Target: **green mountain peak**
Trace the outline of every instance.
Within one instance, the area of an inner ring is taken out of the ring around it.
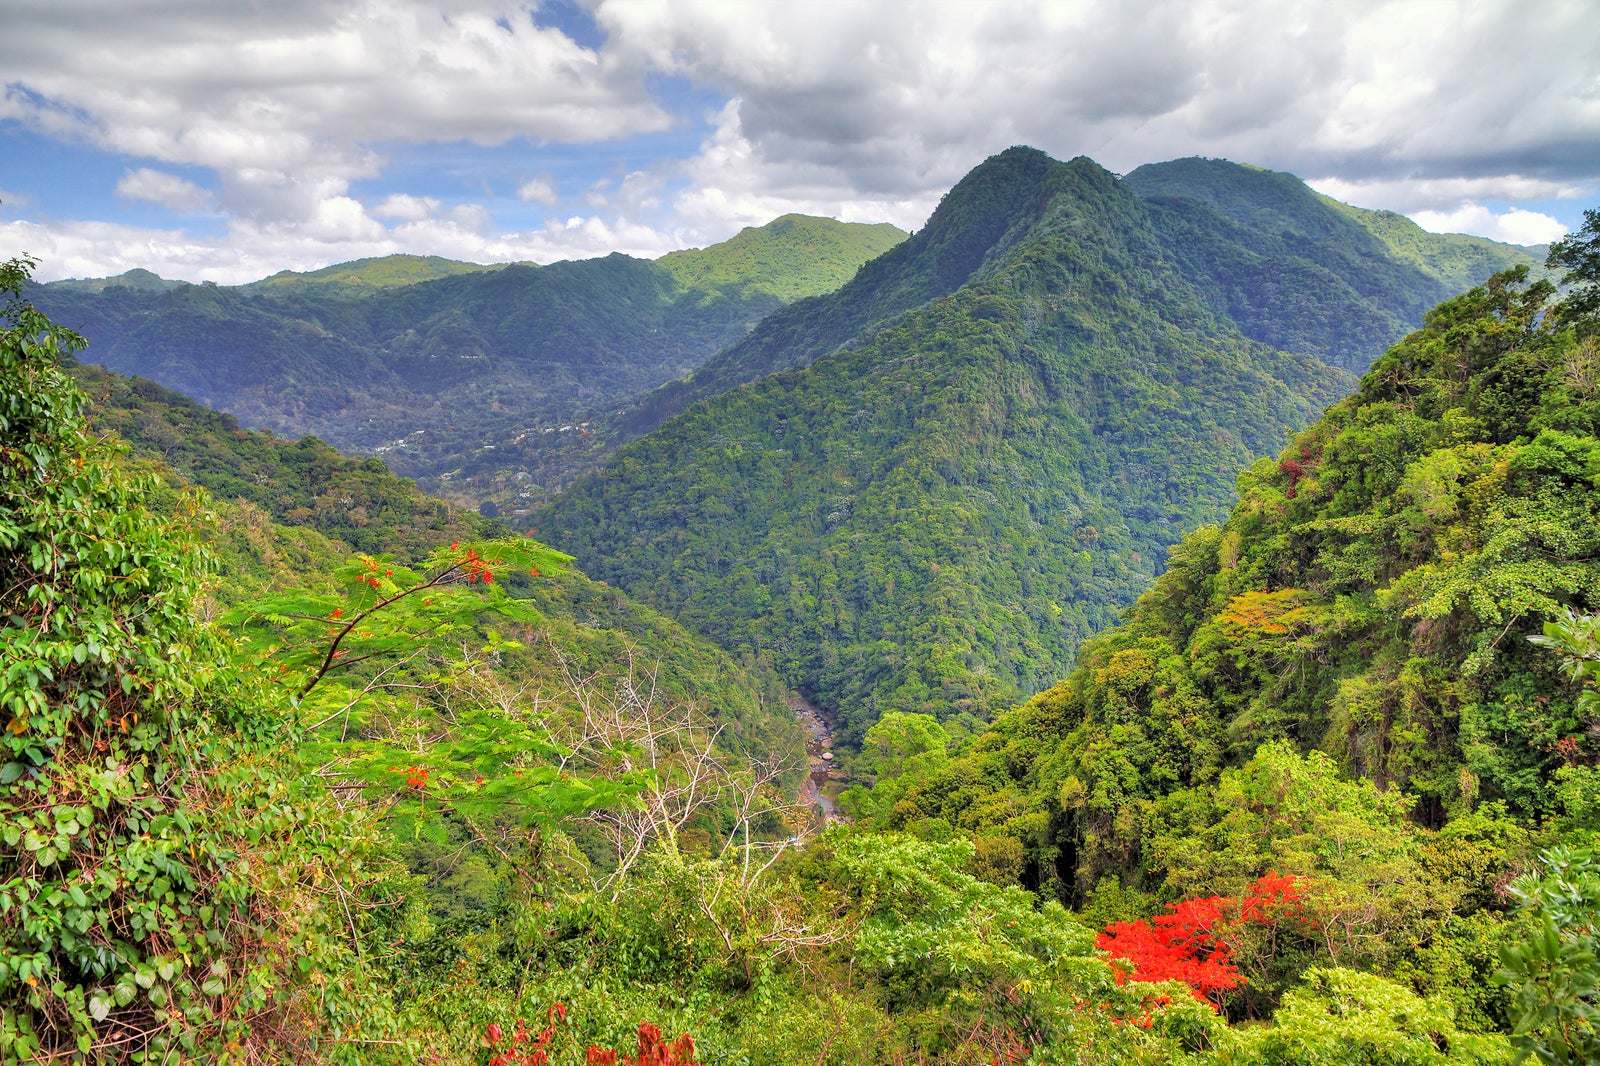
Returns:
[[[791,682],[860,731],[886,710],[982,714],[1055,677],[1080,639],[1111,621],[1151,577],[1167,545],[1195,522],[1221,517],[1237,473],[1349,387],[1350,377],[1317,361],[1254,344],[1213,314],[1166,245],[1165,221],[1111,174],[1085,158],[1062,164],[1023,148],[989,159],[948,194],[926,227],[827,297],[787,307],[706,368],[749,357],[791,367],[690,406],[570,491],[539,520],[543,535],[589,562],[596,572],[725,642],[777,663]]]
[[[759,227],[747,227],[725,242],[702,249],[689,249],[668,253],[655,261],[686,287],[715,291],[731,288],[766,293],[787,302],[832,291],[849,280],[862,263],[885,252],[906,238],[906,233],[889,224],[859,224],[790,213]]]

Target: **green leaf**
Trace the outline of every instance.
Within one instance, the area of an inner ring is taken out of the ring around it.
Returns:
[[[112,1001],[99,993],[96,993],[89,998],[88,1005],[88,1012],[95,1021],[104,1021],[112,1008]]]

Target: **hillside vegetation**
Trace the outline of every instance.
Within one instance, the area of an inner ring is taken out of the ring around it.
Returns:
[[[1240,499],[1225,523],[1186,536],[1125,624],[1088,640],[1070,677],[998,719],[958,757],[907,774],[893,764],[859,810],[880,825],[975,835],[1003,876],[1019,877],[1047,894],[1114,917],[1165,900],[1233,893],[1269,870],[1303,877],[1338,940],[1281,945],[1251,976],[1259,997],[1270,997],[1306,965],[1341,958],[1452,996],[1462,1017],[1504,1026],[1510,1007],[1491,984],[1499,945],[1521,936],[1504,883],[1531,864],[1533,839],[1582,843],[1594,834],[1595,703],[1564,682],[1562,660],[1529,640],[1548,622],[1600,607],[1600,361],[1593,338],[1562,329],[1546,308],[1552,289],[1516,270],[1432,310],[1424,327],[1378,359],[1355,393],[1240,478]]]
[[[446,277],[497,269],[498,267],[451,260],[443,257],[395,254],[387,256],[356,260],[306,272],[282,271],[258,282],[240,287],[247,290],[282,291],[293,289],[325,289],[333,287],[353,292],[369,289],[405,286]]]
[[[1121,181],[1148,206],[1147,222],[1162,238],[1179,271],[1215,317],[1231,320],[1246,336],[1285,350],[1314,355],[1358,374],[1376,352],[1415,327],[1426,309],[1508,267],[1538,263],[1530,250],[1463,235],[1435,235],[1394,213],[1362,211],[1315,193],[1296,177],[1220,160],[1188,159],[1139,167]],[[685,379],[666,384],[601,426],[599,431],[624,440],[648,431],[692,404],[781,369],[806,365],[913,307],[951,293],[996,261],[1042,205],[1032,201],[1039,174],[1054,163],[1041,152],[1010,152],[973,171],[949,193],[927,225],[909,241],[866,266],[836,293],[777,311],[744,338]]]
[[[826,218],[788,214],[760,227],[748,227],[727,241],[712,247],[671,252],[654,261],[690,290],[747,289],[767,293],[787,303],[833,291],[850,280],[859,267],[904,240],[907,234],[890,224],[849,224]]]
[[[209,539],[227,576],[214,593],[228,605],[290,587],[325,588],[336,586],[335,571],[354,553],[377,556],[408,566],[419,564],[442,544],[506,536],[503,525],[452,507],[393,474],[377,459],[345,456],[312,436],[289,442],[265,432],[242,430],[233,416],[215,412],[147,380],[111,374],[93,365],[72,368],[93,399],[94,426],[111,430],[129,445],[129,460],[174,486],[152,502],[176,507],[185,484],[208,490],[216,520]],[[768,670],[738,665],[719,649],[657,613],[588,578],[575,566],[564,566],[541,581],[519,583],[516,595],[539,613],[538,627],[530,633],[536,647],[523,666],[555,691],[562,660],[582,675],[606,672],[630,661],[653,676],[665,696],[697,703],[749,733],[794,751],[798,736],[778,680]]]
[[[1418,325],[1428,308],[1512,266],[1538,267],[1542,261],[1531,250],[1463,235],[1435,235],[1396,214],[1355,209],[1316,193],[1293,175],[1216,160],[1192,158],[1142,166],[1125,176],[1126,185],[1158,211],[1165,242],[1213,313],[1230,318],[1245,335],[1281,349],[1311,354],[1355,374],[1364,371],[1374,355]]]

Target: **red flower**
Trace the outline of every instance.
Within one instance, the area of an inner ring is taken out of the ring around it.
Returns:
[[[1297,911],[1301,892],[1294,876],[1269,873],[1250,885],[1242,899],[1214,896],[1169,904],[1169,912],[1145,921],[1111,923],[1097,939],[1096,947],[1132,964],[1131,970],[1116,961],[1113,965],[1117,983],[1177,980],[1189,985],[1196,1000],[1215,1000],[1216,994],[1243,984],[1225,938],[1229,927],[1247,923],[1270,924]]]

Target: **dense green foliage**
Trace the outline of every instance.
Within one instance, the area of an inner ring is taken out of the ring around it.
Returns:
[[[215,521],[205,533],[227,576],[210,594],[228,605],[299,587],[324,597],[340,586],[336,575],[352,553],[382,556],[397,566],[416,566],[443,544],[498,536],[505,528],[472,512],[461,513],[392,474],[380,460],[346,457],[314,437],[285,442],[269,433],[241,429],[233,416],[215,412],[147,380],[111,374],[95,366],[73,366],[72,373],[96,401],[91,414],[97,430],[112,430],[130,445],[131,458],[170,479],[202,487],[212,494]],[[516,595],[539,615],[524,652],[505,652],[522,661],[527,680],[557,689],[561,680],[557,657],[583,676],[606,672],[630,660],[651,673],[665,698],[698,703],[770,748],[793,748],[797,738],[775,675],[753,664],[738,664],[716,646],[571,568],[545,566],[540,580],[513,579]],[[168,490],[152,500],[159,506],[178,507],[182,498]]]
[[[375,288],[405,286],[446,277],[497,269],[497,267],[456,261],[436,256],[397,254],[388,256],[356,260],[306,272],[282,271],[258,282],[242,287],[248,290],[283,291],[298,289],[338,288],[354,293]]]
[[[91,339],[100,360],[116,370],[144,375],[237,415],[247,424],[293,435],[312,433],[347,450],[381,455],[450,499],[520,517],[593,468],[613,450],[701,400],[859,342],[898,316],[1003,266],[1008,252],[1050,206],[1040,181],[1055,163],[1037,151],[1016,149],[986,163],[951,191],[927,225],[909,241],[895,228],[788,215],[711,248],[674,252],[651,264],[618,256],[586,262],[488,268],[431,257],[391,256],[274,277],[232,289],[165,282],[147,272],[46,286],[43,305]],[[1220,161],[1190,159],[1142,167],[1122,180],[1143,201],[1143,223],[1158,235],[1194,300],[1248,337],[1359,372],[1373,353],[1397,339],[1434,303],[1506,266],[1535,262],[1527,250],[1457,235],[1432,235],[1394,214],[1362,211],[1318,196],[1293,177]]]
[[[266,432],[243,430],[235,416],[219,413],[147,379],[127,377],[91,365],[72,367],[73,378],[95,399],[95,425],[112,431],[131,445],[134,454],[155,461],[189,483],[204,487],[222,501],[240,500],[254,505],[279,525],[312,529],[354,551],[387,551],[417,558],[442,543],[491,535],[499,528],[474,512],[461,512],[419,491],[411,482],[395,477],[380,459],[347,457],[312,436],[289,442]]]
[[[1235,474],[1344,389],[1339,371],[1248,342],[1204,312],[1158,240],[1138,199],[1087,159],[1059,165],[1036,153],[1013,150],[952,192],[941,212],[971,212],[973,228],[940,220],[941,246],[988,266],[952,296],[907,313],[856,345],[694,408],[628,448],[540,519],[541,535],[586,560],[595,573],[731,646],[761,654],[815,702],[843,712],[858,736],[883,710],[984,713],[1057,676],[1080,640],[1111,622],[1149,580],[1165,547],[1193,525],[1223,513]],[[852,288],[899,252],[866,266]]]
[[[1515,997],[1517,1043],[1540,1062],[1557,1066],[1596,1061],[1600,1056],[1600,950],[1600,867],[1591,848],[1560,847],[1540,855],[1542,868],[1511,886],[1532,920],[1531,935],[1521,942],[1506,945],[1500,954],[1505,967],[1496,975],[1497,982],[1510,988]]]
[[[790,214],[759,227],[748,227],[727,241],[709,248],[671,252],[655,261],[688,289],[710,293],[726,289],[763,291],[787,303],[833,291],[848,282],[861,266],[903,241],[907,235],[892,224],[846,224],[833,219]]]
[[[731,638],[750,633],[744,664],[572,569],[570,557],[429,500],[378,463],[253,432],[151,385],[74,367],[101,400],[97,411],[60,366],[79,340],[18,300],[4,308],[0,371],[0,1061],[483,1063],[514,1043],[572,1064],[661,1029],[704,1063],[1445,1064],[1588,1061],[1596,1048],[1600,692],[1600,363],[1584,312],[1583,233],[1563,243],[1570,302],[1516,270],[1443,305],[1285,452],[1245,469],[1232,515],[1185,538],[1122,626],[1089,638],[1070,677],[980,729],[972,717],[1066,657],[1053,642],[1144,581],[1151,552],[1224,498],[1225,478],[1339,383],[1338,374],[1243,339],[1188,288],[1161,216],[1096,167],[1006,156],[1039,185],[965,200],[993,235],[962,287],[835,352],[681,417],[622,456],[610,513],[660,599]],[[795,726],[759,656],[822,679],[864,733],[845,807],[858,822],[822,831],[796,804]],[[1206,913],[1186,944],[1228,982],[1162,981],[1136,931]],[[680,476],[663,459],[673,442],[692,447]],[[174,481],[214,485],[217,502]]]
[[[999,718],[958,756],[921,757],[912,772],[884,762],[878,789],[849,796],[850,807],[873,824],[974,836],[996,872],[1108,917],[1144,912],[1156,900],[1231,893],[1268,870],[1303,878],[1311,926],[1246,965],[1251,982],[1232,1009],[1265,1010],[1310,966],[1358,966],[1450,997],[1459,1019],[1478,1027],[1511,1027],[1512,1004],[1490,985],[1499,949],[1526,935],[1504,885],[1542,843],[1593,839],[1594,705],[1562,680],[1589,680],[1587,652],[1570,652],[1567,667],[1538,644],[1591,648],[1591,622],[1572,614],[1600,603],[1600,458],[1596,352],[1546,308],[1553,289],[1515,270],[1434,309],[1424,328],[1377,360],[1356,393],[1240,478],[1240,501],[1226,522],[1186,537],[1125,625],[1088,640],[1069,679]]]
[[[387,1039],[394,1014],[380,1005],[354,1009],[367,987],[355,971],[341,988],[326,989],[326,976],[361,951],[361,934],[320,887],[330,878],[361,900],[371,879],[361,866],[374,855],[359,816],[340,814],[319,790],[304,787],[286,750],[285,705],[229,667],[226,644],[194,620],[193,605],[212,561],[193,535],[195,498],[185,516],[164,520],[145,508],[156,484],[127,475],[110,446],[86,432],[82,419],[88,400],[59,367],[59,358],[82,342],[16,299],[4,307],[0,344],[0,666],[5,724],[0,755],[0,1061],[177,1061],[187,1057],[246,1060],[288,1045],[347,1062],[351,1032]],[[19,292],[28,263],[13,261],[0,269],[0,286],[10,297]]]
[[[1600,329],[1600,208],[1585,211],[1584,224],[1578,231],[1551,246],[1547,266],[1564,270],[1561,283],[1574,288],[1561,303],[1561,314],[1583,335],[1593,337]]]
[[[1434,235],[1393,213],[1360,211],[1318,195],[1294,177],[1218,160],[1190,159],[1142,166],[1121,180],[1146,203],[1145,216],[1197,297],[1216,318],[1231,319],[1245,336],[1287,350],[1316,356],[1359,373],[1375,353],[1417,324],[1429,307],[1507,267],[1536,262],[1527,250],[1461,235]],[[865,335],[915,306],[949,295],[970,280],[1003,266],[1006,254],[1049,206],[1040,184],[1055,163],[1039,151],[1015,149],[990,159],[949,192],[925,227],[903,245],[864,266],[850,282],[825,298],[799,302],[766,318],[753,332],[685,379],[665,384],[598,430],[623,440],[649,431],[689,406],[780,369],[802,366]]]
[[[745,338],[721,352],[690,376],[664,385],[618,414],[614,426],[604,427],[623,440],[648,432],[698,401],[722,394],[776,371],[806,365],[905,312],[956,291],[983,268],[985,262],[1038,218],[1040,185],[1053,163],[1045,154],[1030,150],[1011,150],[984,163],[948,193],[924,228],[894,249],[869,262],[835,293],[801,301],[768,316]]]

